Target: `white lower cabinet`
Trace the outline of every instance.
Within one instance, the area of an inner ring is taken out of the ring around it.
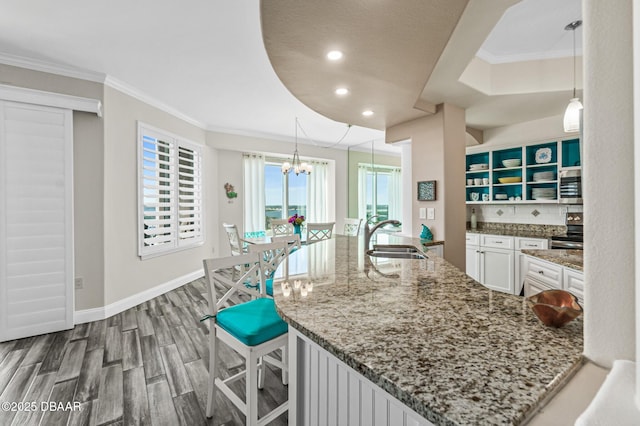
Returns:
[[[566,267],[531,256],[527,256],[527,271],[524,280],[524,284],[525,296],[528,297],[545,290],[558,289],[567,291],[575,295],[581,303],[583,302],[584,286],[584,276],[583,272]]]
[[[513,237],[498,236],[490,235],[467,234],[466,259],[466,274],[490,289],[513,294],[514,290],[514,260]]]
[[[515,248],[516,252],[515,259],[515,289],[514,294],[521,295],[524,285],[524,280],[527,272],[528,256],[522,253],[521,250],[526,249],[548,249],[548,239],[533,238],[515,237]]]

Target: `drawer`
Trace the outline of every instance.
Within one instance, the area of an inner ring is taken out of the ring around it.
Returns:
[[[564,290],[565,290],[575,295],[582,302],[584,298],[584,276],[582,272],[577,271],[570,269],[564,268],[563,279]]]
[[[527,238],[517,237],[516,240],[516,250],[527,249],[548,249],[548,239]]]
[[[481,235],[481,246],[486,247],[506,249],[514,249],[514,237],[507,236],[485,235]]]
[[[524,281],[524,296],[527,297],[534,295],[546,290],[552,290],[553,288],[543,283],[529,277],[526,277]]]
[[[526,276],[533,279],[548,285],[556,289],[562,289],[563,269],[561,266],[529,256]]]
[[[479,245],[479,244],[480,238],[479,240],[480,234],[466,233],[466,244],[469,245]]]

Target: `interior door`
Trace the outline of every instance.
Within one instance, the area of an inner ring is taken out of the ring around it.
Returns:
[[[8,340],[73,328],[73,245],[72,110],[0,100],[0,341]]]

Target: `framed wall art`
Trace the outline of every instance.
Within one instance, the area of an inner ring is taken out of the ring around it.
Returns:
[[[418,201],[436,201],[436,180],[430,181],[423,181],[417,182],[417,197]]]

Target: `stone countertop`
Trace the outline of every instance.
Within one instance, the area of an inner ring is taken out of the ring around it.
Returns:
[[[526,250],[522,250],[522,253],[531,256],[535,257],[566,267],[574,269],[579,271],[583,271],[584,264],[583,259],[583,250],[564,250],[566,249],[532,250],[528,249]]]
[[[583,346],[583,321],[579,318],[559,329],[546,327],[535,317],[523,298],[489,290],[443,259],[435,256],[422,260],[372,258],[364,256],[363,238],[336,236],[336,238],[304,247],[292,254],[283,268],[296,263],[307,266],[302,279],[313,282],[313,290],[305,298],[295,291],[287,298],[274,285],[277,310],[290,325],[431,422],[446,425],[489,424],[519,424],[527,420],[541,403],[581,366]],[[418,245],[421,240],[394,237],[392,242]]]
[[[545,239],[550,238],[543,233],[536,230],[516,229],[475,229],[467,228],[466,233],[486,234],[518,237],[527,238],[534,238]]]

